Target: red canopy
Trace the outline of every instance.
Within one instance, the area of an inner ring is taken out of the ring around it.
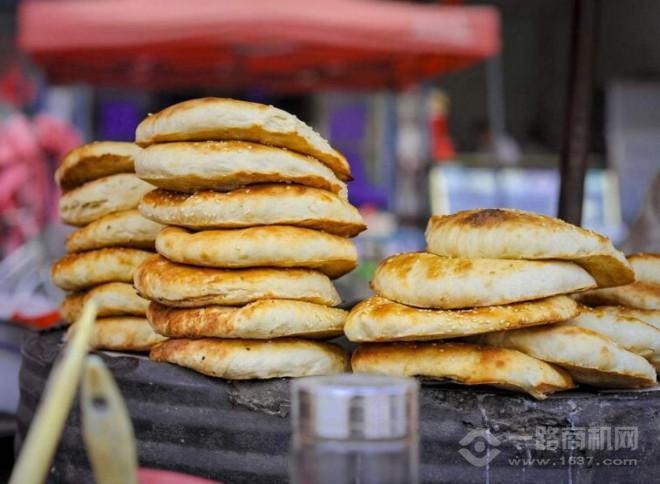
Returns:
[[[21,2],[19,10],[19,42],[45,70],[51,81],[58,83],[85,82],[96,84],[167,88],[212,86],[230,88],[261,87],[279,90],[301,90],[342,87],[355,88],[403,87],[491,56],[499,50],[499,19],[497,11],[490,7],[441,6],[370,0],[79,0],[33,0]]]

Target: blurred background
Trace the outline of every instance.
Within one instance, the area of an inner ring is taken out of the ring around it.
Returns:
[[[653,0],[498,0],[494,1],[284,0],[186,0],[0,0],[0,319],[14,322],[0,326],[4,367],[17,366],[16,321],[41,328],[59,320],[55,309],[61,296],[49,283],[48,269],[53,259],[63,254],[67,229],[57,222],[57,193],[52,174],[62,156],[77,144],[93,140],[133,140],[135,127],[145,115],[182,100],[204,96],[225,96],[274,104],[310,123],[350,160],[355,179],[349,186],[351,202],[359,206],[370,228],[357,238],[362,261],[358,270],[339,281],[345,301],[368,295],[368,282],[375,263],[391,253],[423,249],[423,229],[429,216],[475,207],[512,207],[561,216],[607,235],[627,251],[660,250],[658,236],[660,139],[660,2]],[[16,395],[0,394],[0,410],[10,411]]]

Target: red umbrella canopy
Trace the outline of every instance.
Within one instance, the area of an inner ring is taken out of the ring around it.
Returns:
[[[426,5],[374,0],[158,0],[33,0],[20,3],[19,13],[19,43],[45,70],[51,81],[58,83],[89,82],[94,84],[165,88],[213,86],[231,88],[260,87],[283,91],[335,88],[400,88],[494,55],[499,49],[499,17],[495,8]]]

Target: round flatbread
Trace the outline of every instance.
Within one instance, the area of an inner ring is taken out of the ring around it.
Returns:
[[[69,235],[66,242],[67,252],[76,252],[109,247],[124,247],[148,249],[154,250],[156,237],[164,225],[152,221],[142,216],[137,209],[108,214],[76,230]]]
[[[194,338],[207,337],[226,338],[267,339],[284,337],[331,338],[343,334],[344,322],[348,313],[344,310],[302,301],[275,299],[264,299],[253,302],[241,307],[221,306],[210,306],[199,308],[172,308],[153,302],[149,306],[147,317],[154,330],[160,334],[174,338]]]
[[[636,277],[636,281],[660,285],[660,254],[645,253],[633,254],[635,255],[628,256],[628,260],[633,268]]]
[[[635,318],[653,326],[658,329],[660,329],[660,310],[653,310],[633,308],[621,306],[599,306],[594,309],[602,310],[617,317],[622,317],[626,318],[630,317]]]
[[[350,166],[344,156],[332,148],[326,140],[309,126],[290,113],[271,106],[251,102],[219,98],[201,98],[178,103],[146,118],[138,126],[136,132],[136,143],[143,146],[161,142],[179,141],[232,140],[249,141],[289,149],[318,159],[332,170],[342,180],[351,180]]]
[[[196,267],[172,263],[161,256],[154,256],[143,263],[135,272],[134,284],[139,293],[150,300],[174,307],[199,307],[209,305],[238,306],[262,299],[290,299],[306,301],[329,306],[338,305],[341,301],[334,286],[328,277],[318,271],[303,269],[277,269],[267,268],[236,270],[228,270]]]
[[[121,173],[132,173],[134,169],[134,161],[137,154],[142,150],[135,143],[107,141],[97,141],[75,148],[66,155],[55,172],[55,181],[63,191],[71,190],[89,181]]]
[[[651,310],[660,310],[660,285],[646,282],[636,282],[622,286],[591,290],[575,296],[578,301],[589,306],[610,305],[620,305],[635,308]]]
[[[348,340],[356,342],[419,341],[461,337],[494,331],[518,328],[562,321],[578,315],[578,304],[567,296],[555,296],[535,301],[460,310],[435,310],[414,308],[397,303],[376,295],[362,302],[352,309],[347,319],[344,330]]]
[[[358,210],[344,199],[325,190],[294,185],[268,184],[238,189],[227,193],[211,192],[198,192],[191,195],[162,190],[156,190],[147,194],[140,203],[139,210],[145,217],[163,224],[181,226],[197,230],[236,228],[264,225],[289,225],[309,228],[347,237],[355,236],[366,228]]]
[[[340,347],[328,343],[289,338],[273,340],[172,339],[153,347],[150,353],[150,360],[173,363],[210,376],[232,380],[265,379],[287,377],[300,377],[338,374],[349,370],[347,355]]]
[[[421,308],[453,309],[499,305],[531,300],[588,289],[596,285],[595,281],[583,268],[570,262],[552,261],[531,261],[492,259],[467,259],[443,257],[428,253],[408,253],[394,256],[385,260],[377,267],[372,280],[372,288],[381,296],[400,303]]]
[[[585,307],[579,315],[561,324],[568,326],[574,326],[589,329],[610,338],[620,346],[649,360],[656,370],[660,369],[660,330],[651,325],[631,316],[625,316],[615,311],[611,311],[604,307],[590,309]]]
[[[88,182],[81,186],[62,195],[59,204],[60,217],[63,222],[70,225],[79,226],[85,225],[110,213],[133,209],[137,207],[144,194],[154,189],[153,186],[139,179],[133,174],[124,173],[105,177]]]
[[[289,268],[294,267],[317,269],[334,279],[351,271],[357,266],[358,259],[357,250],[353,242],[345,238],[315,230],[289,226],[262,226],[243,229],[223,230],[214,230],[195,232],[176,227],[167,227],[157,236],[156,247],[158,252],[171,261],[199,266],[226,268],[275,267]]]
[[[150,252],[136,249],[122,248],[108,248],[85,252],[69,254],[58,260],[51,269],[51,276],[54,283],[63,290],[72,291],[79,291],[92,286],[110,282],[132,282],[135,269],[143,262],[154,254]]]
[[[575,381],[595,386],[617,388],[634,388],[652,386],[656,384],[656,371],[646,359],[621,347],[609,338],[585,328],[566,326],[560,324],[510,331],[504,331],[477,336],[476,341],[486,344],[518,350],[536,358],[561,366],[569,372]]]
[[[98,285],[87,291],[78,293],[70,294],[65,297],[60,308],[60,313],[63,319],[71,323],[75,322],[81,316],[83,307],[88,300],[92,299],[96,302],[97,308],[97,317],[103,317],[125,315],[145,316],[149,301],[138,296],[132,284],[117,282]]]
[[[431,217],[426,232],[429,252],[448,257],[539,260],[551,259],[572,261],[584,267],[594,278],[600,287],[616,286],[633,282],[635,274],[623,254],[615,249],[607,238],[594,232],[572,225],[558,219],[534,213],[510,209],[478,209],[462,211],[451,215]]]
[[[167,338],[155,333],[145,318],[133,317],[124,316],[126,317],[118,317],[100,318],[95,321],[90,345],[95,349],[100,350],[122,351],[133,352],[147,352],[156,344],[166,341]],[[72,324],[67,333],[67,340],[74,333],[78,324]]]
[[[558,391],[571,389],[575,386],[570,376],[560,369],[518,351],[460,343],[446,343],[428,342],[418,343],[368,344],[359,346],[354,352],[351,360],[353,371],[357,373],[369,373],[394,376],[417,376],[450,381],[466,385],[489,385],[528,393],[538,399],[544,399],[548,394]]]
[[[191,193],[204,190],[229,191],[243,186],[264,183],[293,183],[327,190],[346,198],[347,194],[346,184],[337,178],[329,168],[314,158],[280,148],[239,141],[176,142],[152,145],[142,151],[135,161],[136,174],[142,179],[160,188],[176,191]]]

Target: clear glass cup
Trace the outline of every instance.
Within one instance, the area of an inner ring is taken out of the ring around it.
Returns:
[[[345,374],[336,376],[303,378],[293,381],[291,387],[291,410],[293,430],[290,458],[290,481],[295,484],[405,484],[418,482],[418,383],[413,379],[357,374]]]

